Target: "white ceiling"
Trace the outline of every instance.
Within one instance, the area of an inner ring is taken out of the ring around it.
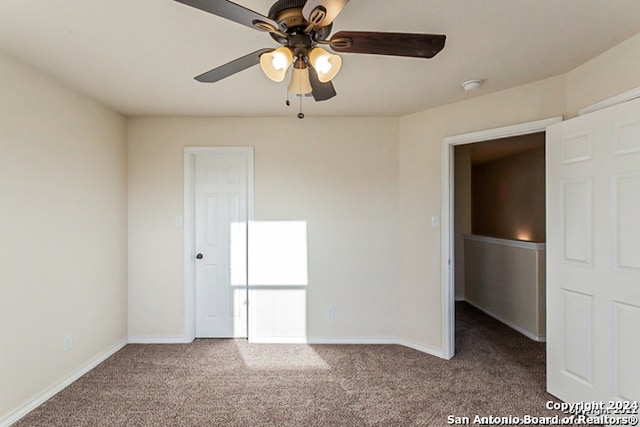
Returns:
[[[267,79],[257,66],[214,84],[197,83],[192,77],[260,48],[277,46],[270,36],[171,0],[1,0],[0,5],[0,49],[55,76],[60,80],[127,115],[285,116],[297,114],[297,106],[285,107],[286,82],[276,84]],[[585,62],[611,47],[640,32],[640,0],[352,0],[335,22],[333,30],[357,30],[438,33],[447,35],[447,45],[441,53],[431,60],[348,54],[343,54],[343,68],[334,82],[339,96],[317,104],[311,99],[303,100],[306,116],[398,116],[564,73]],[[273,0],[235,0],[240,4],[265,15]],[[462,81],[479,78],[487,81],[479,91],[468,93],[461,88]]]

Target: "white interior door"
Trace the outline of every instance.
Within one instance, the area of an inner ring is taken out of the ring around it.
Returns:
[[[547,131],[547,338],[547,371],[549,392],[567,402],[624,400],[640,401],[640,269],[640,99],[550,126]]]
[[[201,338],[247,338],[247,254],[248,182],[249,161],[246,154],[225,151],[218,153],[199,154],[195,160],[195,248],[196,257],[195,278],[196,286],[195,297],[196,319],[195,336]]]

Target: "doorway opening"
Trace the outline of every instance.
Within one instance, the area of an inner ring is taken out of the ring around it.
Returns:
[[[443,142],[443,176],[442,181],[443,185],[442,222],[443,227],[442,240],[442,259],[443,263],[442,294],[442,323],[443,327],[442,336],[442,345],[444,357],[449,359],[455,355],[455,306],[456,296],[456,272],[460,271],[456,263],[456,249],[460,247],[456,243],[456,194],[455,190],[456,172],[456,148],[487,141],[494,141],[509,138],[515,138],[544,132],[548,126],[562,121],[561,117],[548,119],[495,129],[445,138]],[[516,249],[522,249],[517,246],[522,246],[536,243],[519,240],[517,236],[514,240]],[[497,237],[488,244],[501,243]],[[498,150],[494,148],[495,152],[501,151],[504,155],[508,149]],[[484,154],[485,158],[490,158],[496,154]],[[504,145],[511,145],[508,143],[496,143],[495,146]],[[469,156],[469,167],[471,167],[469,147],[467,149]],[[495,222],[493,218],[489,218],[490,222]],[[468,214],[472,215],[470,208]],[[469,169],[469,179],[471,174]],[[492,160],[500,160],[496,158]]]
[[[456,300],[466,302],[535,341],[546,341],[545,260],[546,225],[545,194],[545,132],[530,134],[458,146],[454,147],[454,275]]]

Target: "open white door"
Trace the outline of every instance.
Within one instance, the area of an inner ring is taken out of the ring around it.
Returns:
[[[547,128],[547,375],[549,392],[567,402],[594,401],[640,401],[640,100],[635,100],[560,123]]]

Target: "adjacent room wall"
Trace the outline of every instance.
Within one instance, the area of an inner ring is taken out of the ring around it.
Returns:
[[[472,179],[471,156],[471,146],[467,144],[455,147],[454,168],[454,198],[454,210],[455,214],[454,218],[455,250],[454,256],[455,262],[455,296],[456,300],[463,300],[465,297],[465,271],[464,240],[463,235],[471,233],[471,228],[472,224],[471,217],[471,184]]]
[[[0,52],[0,284],[0,335],[2,339],[0,355],[0,423],[14,411],[80,369],[88,362],[126,340],[126,251],[126,196],[125,121],[123,117]],[[73,347],[69,352],[63,352],[63,337],[72,333]]]
[[[545,244],[510,240],[474,235],[466,235],[464,240],[465,266],[467,277],[465,285],[465,300],[534,340],[542,341],[546,340],[546,273]]]
[[[475,234],[506,239],[545,242],[545,163],[544,134],[536,134],[542,143],[540,147],[492,161],[472,166],[472,233]]]
[[[255,221],[305,221],[307,225],[308,249],[307,338],[363,338],[396,336],[399,305],[399,243],[397,194],[398,188],[398,118],[343,118],[298,120],[294,118],[132,118],[128,124],[129,198],[129,332],[131,338],[176,338],[184,335],[184,298],[183,229],[176,226],[175,218],[183,213],[183,147],[188,146],[255,146]],[[327,319],[326,308],[334,307],[334,319]]]

